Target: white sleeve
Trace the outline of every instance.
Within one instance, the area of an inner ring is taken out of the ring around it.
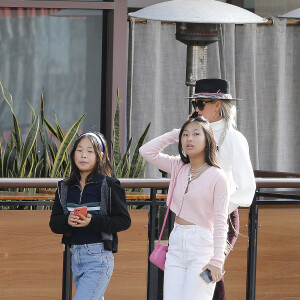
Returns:
[[[237,206],[241,206],[248,207],[251,205],[255,193],[256,185],[255,179],[252,166],[250,159],[248,142],[244,136],[240,132],[236,131],[230,133],[229,140],[231,148],[232,158],[232,177],[237,188],[231,193],[230,197],[229,212],[233,211]]]
[[[174,165],[175,164],[181,161],[179,157],[172,156],[162,153],[162,150],[169,145],[179,141],[178,140],[180,129],[175,129],[172,131],[164,134],[150,141],[144,145],[140,147],[139,151],[141,156],[147,161],[158,168],[170,174]]]

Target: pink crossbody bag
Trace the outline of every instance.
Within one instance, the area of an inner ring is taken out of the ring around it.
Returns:
[[[176,178],[170,197],[170,202],[167,209],[162,227],[158,241],[156,246],[149,257],[150,262],[162,270],[166,269],[165,268],[166,253],[168,252],[168,246],[160,242],[164,229],[168,215],[171,204],[172,203],[174,190],[177,182],[177,177],[180,171],[184,165],[183,164],[177,174]]]

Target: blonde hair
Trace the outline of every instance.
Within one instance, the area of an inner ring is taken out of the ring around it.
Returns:
[[[225,123],[225,129],[220,139],[218,147],[219,145],[220,147],[225,138],[225,137],[231,126],[236,129],[237,129],[237,110],[235,105],[229,100],[222,100],[221,103],[221,107],[220,112],[221,116]]]

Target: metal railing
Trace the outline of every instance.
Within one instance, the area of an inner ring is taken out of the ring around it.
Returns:
[[[248,228],[249,242],[247,264],[246,300],[255,300],[256,282],[257,243],[257,234],[259,206],[264,205],[288,205],[292,204],[300,205],[300,195],[283,193],[266,192],[262,189],[269,188],[273,189],[278,188],[300,188],[300,178],[256,178],[257,190],[252,204],[249,210],[249,224]],[[119,179],[123,187],[128,188],[150,188],[150,200],[128,201],[128,205],[148,205],[150,213],[149,216],[149,254],[154,248],[155,239],[157,238],[156,221],[158,209],[159,205],[165,205],[165,201],[156,199],[157,190],[162,190],[168,188],[170,180],[165,178],[159,179],[125,179]],[[55,188],[59,179],[41,178],[32,179],[12,178],[0,178],[0,188]],[[65,247],[64,255],[63,272],[62,300],[71,300],[72,290],[71,268],[70,263],[71,259],[70,254],[70,249]],[[157,280],[157,268],[149,263],[148,266],[148,280],[147,299],[152,300],[157,299]],[[7,205],[49,205],[50,201],[8,201],[0,201],[0,206]],[[275,199],[267,200],[264,198],[275,198]]]

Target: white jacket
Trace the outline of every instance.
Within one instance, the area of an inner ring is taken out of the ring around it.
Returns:
[[[230,191],[229,214],[235,210],[239,206],[249,207],[251,205],[255,192],[256,186],[255,179],[249,153],[249,147],[246,139],[243,134],[231,127],[227,133],[223,142],[219,147],[218,156],[218,160],[220,165],[228,176],[230,183]],[[221,120],[216,122],[210,123],[212,127],[217,145],[217,147],[225,127],[225,122]]]

